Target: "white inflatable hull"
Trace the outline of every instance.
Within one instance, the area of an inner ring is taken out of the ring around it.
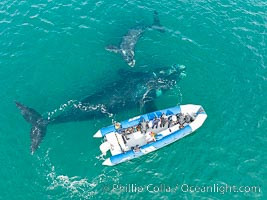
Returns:
[[[93,136],[97,138],[101,137],[105,137],[106,141],[100,146],[101,150],[104,155],[110,150],[112,156],[108,158],[103,162],[103,165],[111,166],[136,158],[154,151],[159,149],[172,143],[188,135],[195,131],[202,126],[207,117],[207,115],[202,106],[189,104],[187,105],[182,105],[162,110],[157,111],[139,116],[120,122],[121,129],[125,130],[130,129],[137,126],[143,121],[149,121],[154,119],[152,118],[160,118],[164,114],[170,117],[174,122],[169,122],[173,125],[170,127],[164,127],[156,129],[149,129],[146,133],[142,133],[139,131],[134,132],[128,135],[128,140],[118,131],[114,125],[109,126],[101,129]],[[191,121],[182,125],[175,121],[176,115],[187,115],[191,117]],[[153,141],[147,141],[147,136],[151,130],[159,131]],[[192,116],[195,118],[192,121]],[[138,148],[136,150],[134,145]]]

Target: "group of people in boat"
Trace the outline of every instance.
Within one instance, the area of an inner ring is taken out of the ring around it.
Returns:
[[[194,121],[195,116],[190,115],[188,114],[184,115],[183,113],[180,113],[172,115],[167,116],[164,112],[159,119],[158,117],[156,117],[153,120],[147,121],[144,120],[138,125],[141,126],[141,131],[142,133],[146,133],[147,130],[150,129],[164,128],[166,126],[169,128],[175,125],[180,124],[180,128],[183,128],[185,123],[189,123],[193,121]]]
[[[167,126],[169,128],[175,125],[179,124],[179,129],[183,128],[186,123],[188,124],[195,120],[195,116],[193,113],[192,115],[180,113],[167,116],[164,112],[160,117],[155,116],[155,118],[151,120],[147,121],[144,118],[137,126],[133,126],[125,129],[121,128],[121,124],[117,122],[115,125],[116,130],[127,138],[128,140],[127,135],[128,135],[133,133],[139,131],[144,134],[150,129],[150,130],[153,129],[163,128]]]
[[[147,142],[151,142],[156,141],[157,132],[161,130],[156,130],[158,129],[167,128],[171,131],[170,127],[174,126],[178,124],[180,129],[184,127],[185,125],[190,123],[194,121],[196,116],[196,114],[190,114],[192,115],[180,113],[167,116],[164,112],[160,117],[155,116],[154,119],[147,121],[144,119],[136,126],[134,126],[126,128],[122,128],[120,123],[115,123],[115,129],[116,129],[118,133],[122,134],[124,143],[126,144],[129,139],[127,136],[128,135],[133,133],[139,131],[143,134],[145,134]],[[140,151],[140,147],[141,146],[137,145],[134,147],[132,147],[132,151],[136,152]]]

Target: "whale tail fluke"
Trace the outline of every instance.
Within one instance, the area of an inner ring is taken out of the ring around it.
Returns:
[[[31,153],[32,155],[39,146],[42,140],[46,133],[48,122],[49,124],[48,120],[43,119],[41,115],[36,111],[35,110],[24,105],[18,102],[15,102],[16,106],[18,107],[21,112],[22,115],[26,121],[32,125],[31,130],[30,136],[31,140]]]
[[[153,15],[154,19],[153,23],[151,27],[151,28],[163,33],[165,32],[165,28],[160,24],[159,15],[158,17],[158,12],[156,11],[154,11],[154,17]]]

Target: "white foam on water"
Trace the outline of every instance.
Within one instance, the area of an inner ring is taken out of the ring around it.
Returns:
[[[54,109],[53,111],[47,112],[47,116],[48,120],[49,120],[56,115],[58,115],[62,113],[66,110],[73,108],[79,109],[85,111],[92,111],[99,110],[101,113],[106,114],[109,116],[107,117],[112,117],[113,115],[113,113],[108,112],[108,111],[105,105],[104,104],[100,104],[92,105],[88,103],[87,104],[83,104],[83,103],[76,100],[70,100],[60,105],[59,108]]]
[[[70,199],[74,198],[83,199],[89,199],[96,198],[97,195],[101,195],[103,192],[103,188],[109,183],[118,183],[120,175],[118,170],[112,169],[103,169],[103,171],[90,180],[90,179],[86,177],[74,176],[69,176],[65,174],[59,174],[57,171],[57,166],[53,165],[50,159],[49,154],[50,150],[47,150],[45,158],[45,164],[48,168],[48,171],[46,177],[47,182],[48,180],[49,186],[45,189],[49,192],[54,192],[56,194],[60,194],[62,198],[66,198]],[[58,190],[61,192],[59,193],[55,192]],[[62,190],[64,191],[62,194]]]

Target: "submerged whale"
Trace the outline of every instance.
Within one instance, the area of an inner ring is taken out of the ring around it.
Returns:
[[[164,28],[160,25],[158,14],[155,10],[154,13],[154,21],[152,25],[150,26],[138,26],[129,30],[126,35],[124,35],[118,48],[118,46],[111,45],[106,47],[106,50],[111,51],[109,52],[119,53],[131,68],[135,66],[135,61],[134,57],[135,51],[134,53],[135,47],[135,46],[139,38],[141,37],[145,30],[150,29],[148,28],[157,30],[161,32],[164,32]]]
[[[78,105],[71,107],[69,110],[65,111],[57,116],[46,119],[40,114],[32,108],[26,106],[19,102],[15,102],[25,120],[32,125],[30,136],[31,138],[31,153],[33,154],[40,144],[46,133],[47,126],[50,124],[55,124],[73,121],[79,121],[98,118],[105,117],[107,112],[115,114],[127,109],[138,107],[142,108],[142,112],[150,112],[156,110],[155,104],[154,100],[168,90],[174,87],[181,78],[185,70],[184,65],[174,65],[169,68],[160,68],[152,72],[135,72],[127,70],[119,70],[120,79],[105,86],[100,90],[86,97],[80,101]],[[106,111],[102,112],[104,108]],[[104,105],[104,107],[98,105]]]

